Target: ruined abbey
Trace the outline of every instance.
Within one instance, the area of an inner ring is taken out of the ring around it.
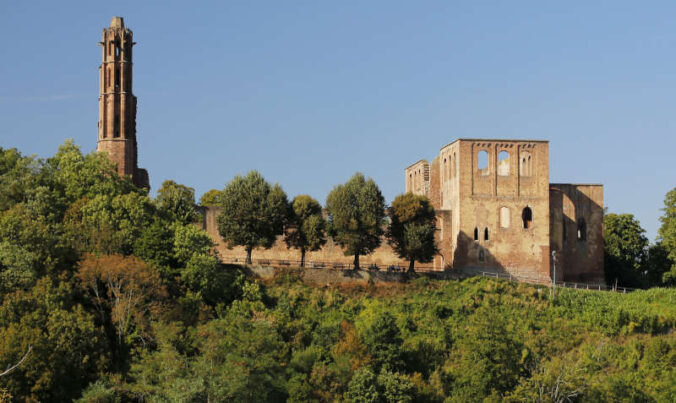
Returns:
[[[436,210],[438,253],[432,264],[424,267],[429,270],[464,269],[501,271],[523,277],[553,278],[555,272],[557,281],[586,282],[603,282],[603,186],[598,184],[549,184],[549,145],[547,141],[531,140],[459,139],[441,148],[439,155],[430,162],[422,159],[405,169],[405,191],[428,196]],[[97,151],[107,153],[121,174],[129,176],[137,186],[149,187],[148,173],[137,166],[136,117],[136,98],[132,92],[132,32],[124,26],[123,18],[113,17],[110,27],[103,29],[103,55],[100,70],[100,89]],[[218,208],[203,208],[203,221],[200,225],[215,239],[220,256],[226,261],[244,261],[245,251],[242,247],[229,248],[220,237],[217,224]],[[306,253],[307,265],[350,264],[353,260],[329,239],[323,250]],[[254,251],[254,259],[273,262],[286,261],[290,265],[300,259],[298,251],[288,249],[280,237],[271,249]],[[384,241],[373,254],[361,258],[364,267],[407,266]]]
[[[435,207],[437,214],[438,240],[440,253],[435,262],[435,267],[474,268],[491,268],[527,277],[553,276],[555,267],[557,280],[576,282],[603,282],[603,186],[598,184],[549,184],[549,145],[547,141],[528,140],[459,139],[441,148],[439,155],[431,163],[422,159],[405,169],[406,191],[427,196]]]

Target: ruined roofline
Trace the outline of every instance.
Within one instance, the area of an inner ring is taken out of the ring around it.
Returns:
[[[430,164],[429,163],[426,159],[421,159],[406,167],[405,170],[406,170],[422,162]]]
[[[598,186],[602,187],[605,186],[601,183],[549,183],[550,187],[563,186]]]
[[[503,139],[495,138],[497,139],[479,138],[459,138],[445,145],[440,148],[442,150],[447,147],[457,142],[462,141],[473,141],[496,142],[510,142],[514,143],[519,142],[523,143],[526,142],[545,143],[549,143],[549,140],[524,139]]]

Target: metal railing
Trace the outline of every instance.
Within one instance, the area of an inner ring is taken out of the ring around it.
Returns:
[[[532,276],[516,273],[473,270],[459,270],[466,275],[479,275],[487,277],[531,284],[552,286],[552,282],[550,276]],[[554,286],[559,287],[585,290],[608,291],[613,291],[625,293],[634,291],[634,288],[622,287],[613,287],[602,284],[581,283],[557,281]],[[355,266],[351,263],[330,261],[322,261],[306,259],[304,269],[352,270]],[[377,264],[367,261],[360,264],[362,270],[393,273],[402,273],[408,271],[408,265],[403,265],[399,262],[388,264]],[[270,259],[252,258],[252,265],[266,266],[278,268],[300,268],[301,260],[287,259]],[[221,256],[222,263],[244,265],[246,264],[246,257],[228,256]],[[442,273],[446,272],[429,265],[415,265],[414,270],[419,273]]]
[[[558,281],[553,283],[557,287],[585,290],[604,291],[612,291],[625,293],[637,290],[634,288],[615,286],[614,287],[601,284],[577,283],[573,282]],[[488,272],[483,271],[478,273],[482,276],[500,279],[504,279],[517,282],[521,282],[533,284],[538,284],[551,286],[552,284],[551,280],[539,277],[519,276],[508,273]]]
[[[348,270],[354,269],[353,263],[331,261],[322,261],[306,259],[305,264],[305,269],[325,269]],[[373,262],[366,261],[360,263],[360,268],[364,270],[396,272],[404,272],[408,270],[408,264],[403,265],[399,262],[384,264],[377,264]],[[300,267],[301,261],[292,259],[270,259],[252,258],[251,265],[269,266],[271,267],[284,268]],[[246,264],[246,257],[226,256],[221,256],[221,262],[227,264],[238,264],[242,265]],[[429,265],[415,265],[414,270],[418,272],[442,271]]]

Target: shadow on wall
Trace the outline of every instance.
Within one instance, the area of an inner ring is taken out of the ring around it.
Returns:
[[[557,280],[586,283],[593,282],[605,282],[604,274],[603,207],[580,189],[585,188],[591,193],[597,185],[552,184],[550,190],[550,240],[551,250],[557,252],[556,264]],[[554,267],[552,259],[550,266],[553,272]]]
[[[462,231],[458,234],[456,247],[453,258],[454,268],[469,268],[474,269],[507,273],[506,269],[502,265],[495,256],[490,253],[488,249],[478,241],[474,241],[474,234],[469,235]],[[483,234],[478,235],[483,236]]]

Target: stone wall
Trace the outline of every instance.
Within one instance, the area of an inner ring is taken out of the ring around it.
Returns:
[[[600,283],[604,282],[604,252],[603,229],[603,186],[599,184],[550,184],[550,191],[551,206],[550,217],[551,249],[556,252],[557,280],[576,282]]]
[[[216,248],[223,260],[227,262],[237,259],[242,262],[246,260],[246,250],[242,247],[229,248],[222,239],[218,231],[217,218],[221,211],[220,207],[201,207],[202,221],[200,225],[216,242]],[[379,246],[372,254],[360,257],[360,265],[364,268],[376,263],[381,269],[393,265],[398,265],[404,268],[408,268],[408,262],[399,258],[383,238],[380,248]],[[310,266],[314,262],[336,262],[348,265],[353,263],[353,256],[345,256],[343,249],[328,237],[326,245],[321,250],[306,253],[306,265]],[[283,260],[296,263],[300,261],[300,251],[288,248],[280,235],[274,245],[269,249],[256,248],[252,253],[252,258],[256,260],[260,259],[272,261]],[[430,264],[416,264],[422,267]]]
[[[549,276],[549,165],[548,142],[541,141],[460,139],[455,144],[458,157],[457,194],[450,193],[448,204],[458,211],[459,220],[453,264],[454,268],[472,267],[497,269],[532,276]],[[479,153],[487,153],[487,166],[479,167]],[[509,157],[501,162],[497,159],[500,152],[506,152]],[[524,214],[532,218],[524,223]],[[520,165],[525,157],[525,164]]]

